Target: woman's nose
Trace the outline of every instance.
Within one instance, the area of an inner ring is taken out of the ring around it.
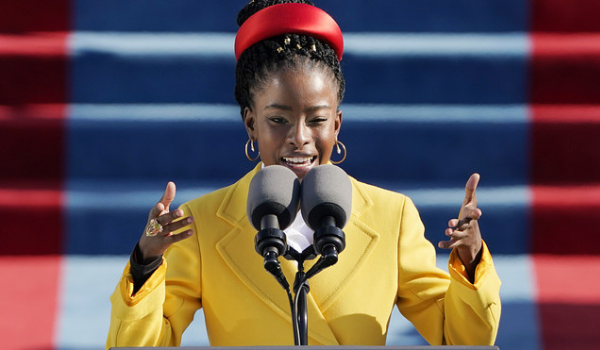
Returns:
[[[290,136],[289,134],[290,142],[297,147],[301,147],[306,144],[310,142],[310,130],[306,125],[302,123],[297,123],[290,131]]]

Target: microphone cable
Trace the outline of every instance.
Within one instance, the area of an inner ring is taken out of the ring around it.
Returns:
[[[299,307],[299,300],[298,296],[303,288],[307,289],[306,290],[306,296],[309,292],[309,287],[307,283],[308,282],[305,277],[300,283],[298,287],[298,291],[296,293],[294,297],[294,303],[292,307],[293,327],[294,327],[295,337],[297,337],[298,341],[296,345],[299,345],[301,336],[300,333],[297,311]],[[308,319],[304,320],[304,324],[308,323]],[[302,315],[302,317],[307,317],[307,315]]]

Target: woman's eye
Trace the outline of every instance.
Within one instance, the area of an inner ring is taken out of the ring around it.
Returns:
[[[310,120],[312,121],[310,122],[315,123],[321,123],[327,121],[327,118],[325,117],[316,117]]]
[[[269,117],[268,119],[273,122],[276,123],[280,124],[285,123],[286,123],[286,122],[285,118],[281,117]]]

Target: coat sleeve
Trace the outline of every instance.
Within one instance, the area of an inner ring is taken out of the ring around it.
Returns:
[[[402,314],[411,322],[428,343],[435,345],[490,345],[494,344],[498,329],[500,313],[500,301],[499,294],[500,280],[495,271],[491,256],[485,243],[481,261],[476,269],[475,283],[471,284],[464,276],[464,267],[454,250],[450,255],[449,274],[436,267],[436,253],[434,247],[424,236],[424,228],[414,204],[407,197],[402,212],[398,248],[399,259],[398,294],[397,306]]]
[[[196,229],[194,226],[195,235],[171,246],[165,255],[162,264],[144,284],[137,293],[133,294],[133,280],[128,263],[118,284],[110,299],[112,305],[110,326],[106,345],[107,349],[111,347],[174,346],[179,346],[182,334],[192,321],[195,313],[202,305],[201,300],[201,261]],[[185,213],[184,218],[191,214],[189,210],[185,205],[181,207]]]

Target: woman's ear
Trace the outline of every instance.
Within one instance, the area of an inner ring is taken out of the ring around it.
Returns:
[[[257,139],[255,133],[256,133],[255,128],[256,118],[253,112],[249,107],[245,107],[244,109],[243,118],[244,124],[247,132],[250,139],[255,140]]]
[[[339,133],[341,128],[342,120],[342,115],[343,115],[342,111],[338,109],[336,113],[336,115],[334,125],[334,130],[336,137]]]

